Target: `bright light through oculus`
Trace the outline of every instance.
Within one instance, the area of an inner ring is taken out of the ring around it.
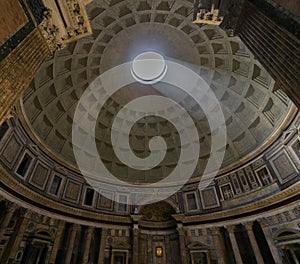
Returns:
[[[165,76],[167,69],[166,61],[165,60],[161,54],[154,52],[145,52],[140,54],[133,60],[131,70],[132,76],[139,82],[145,84],[153,84],[158,82]]]

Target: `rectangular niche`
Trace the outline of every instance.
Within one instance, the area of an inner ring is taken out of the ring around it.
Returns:
[[[202,204],[204,209],[209,209],[219,207],[220,205],[216,190],[215,186],[211,186],[213,187],[208,187],[204,190],[200,191],[201,198]]]
[[[89,206],[93,206],[94,202],[94,199],[95,193],[94,189],[90,188],[86,188],[85,192],[84,205]]]
[[[32,166],[33,160],[34,160],[34,156],[30,153],[26,151],[25,151],[21,159],[20,159],[16,169],[16,174],[21,177],[25,179],[27,176],[29,171]]]
[[[298,175],[298,170],[289,156],[286,150],[284,148],[283,150],[278,152],[271,160],[270,158],[270,163],[276,174],[280,182],[280,183],[284,183],[288,181],[294,177]]]
[[[51,195],[57,196],[59,195],[63,180],[63,177],[56,174],[54,174],[52,180],[51,184],[48,191]]]
[[[97,208],[99,209],[103,209],[111,211],[113,210],[113,201],[114,196],[113,192],[101,191],[99,196]]]
[[[128,204],[127,206],[128,199],[128,195],[126,194],[119,194],[118,197],[118,202],[117,206],[118,210],[116,211],[121,212],[127,212],[128,210]]]
[[[186,200],[185,204],[186,204],[187,211],[189,211],[189,212],[198,210],[199,206],[198,205],[199,203],[198,202],[197,195],[195,191],[191,192],[185,193],[185,200]]]
[[[66,184],[63,197],[64,197],[64,199],[69,201],[78,203],[79,201],[82,188],[82,184],[78,182],[68,179]]]
[[[35,166],[29,180],[29,183],[34,186],[42,190],[44,190],[46,185],[50,170],[47,166],[38,161]]]
[[[17,159],[18,158],[22,148],[22,145],[20,141],[16,136],[15,134],[12,134],[4,146],[1,154],[3,162],[4,162],[11,170]]]

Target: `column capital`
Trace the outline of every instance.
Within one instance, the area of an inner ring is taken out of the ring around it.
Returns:
[[[8,212],[13,212],[20,207],[16,204],[12,202],[8,202],[6,206]]]
[[[269,226],[268,222],[266,218],[261,218],[257,220],[259,224],[263,227],[265,227]]]
[[[81,225],[79,224],[73,224],[72,229],[72,231],[79,231],[81,229]]]
[[[182,223],[177,223],[177,228],[176,229],[178,232],[180,236],[184,236],[184,228]]]
[[[177,222],[177,229],[183,228],[183,223],[179,222]]]
[[[20,217],[26,218],[30,218],[32,213],[32,211],[28,209],[24,208],[20,208],[19,215],[20,213]]]
[[[59,227],[64,227],[65,225],[65,221],[64,220],[60,220],[58,224]]]
[[[140,232],[139,228],[134,228],[133,230],[133,234],[134,236],[138,236]]]
[[[253,222],[245,222],[241,224],[245,227],[245,229],[248,231],[253,231]]]
[[[235,227],[236,229],[235,225],[230,225],[228,226],[224,226],[227,230],[229,233],[234,233],[235,231]]]
[[[215,235],[219,235],[220,233],[220,227],[212,227],[211,230],[212,230],[212,234]]]
[[[88,226],[87,231],[88,233],[92,233],[94,231],[95,227],[93,226]]]

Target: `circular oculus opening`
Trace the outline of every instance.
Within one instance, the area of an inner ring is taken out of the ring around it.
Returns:
[[[164,57],[158,53],[154,52],[144,52],[135,57],[132,63],[132,65],[131,72],[134,78],[139,82],[145,84],[153,84],[160,81],[165,75],[167,70],[167,66]]]

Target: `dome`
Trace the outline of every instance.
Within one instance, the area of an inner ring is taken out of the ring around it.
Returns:
[[[13,0],[0,6],[0,19],[5,22],[0,30],[0,117],[0,263],[85,263],[111,264],[266,263],[298,263],[300,259],[300,217],[299,196],[300,154],[299,71],[299,29],[298,5],[292,0],[288,4],[283,1],[172,0],[67,0]]]
[[[122,1],[116,4],[99,8],[99,3],[95,1],[87,6],[93,32],[93,36],[72,43],[45,62],[30,86],[24,94],[22,111],[28,127],[33,132],[36,139],[52,157],[76,171],[77,167],[73,152],[72,129],[74,113],[83,93],[97,77],[110,69],[132,60],[142,52],[157,51],[167,59],[187,66],[197,72],[210,87],[220,103],[227,128],[227,142],[222,168],[233,168],[237,162],[248,159],[253,153],[261,151],[263,143],[279,129],[288,115],[291,104],[287,98],[278,96],[278,88],[272,78],[244,45],[240,39],[216,26],[194,24],[186,15],[191,6],[190,1],[180,1],[172,7],[164,2],[153,8],[145,2],[128,5]],[[147,157],[149,153],[149,139],[162,133],[167,143],[166,157],[152,170],[138,171],[127,166],[115,156],[111,140],[111,126],[118,112],[133,99],[147,95],[162,95],[173,99],[188,110],[198,130],[201,151],[192,178],[198,178],[203,174],[211,149],[211,133],[206,116],[200,106],[187,94],[174,87],[169,87],[162,85],[143,85],[137,82],[121,88],[108,99],[98,117],[96,128],[96,141],[99,153],[106,167],[123,181],[141,183],[157,181],[167,176],[176,166],[180,153],[180,142],[178,134],[174,126],[161,117],[151,116],[141,118],[132,128],[130,136],[130,146],[137,157]],[[117,120],[121,123],[129,120]]]

